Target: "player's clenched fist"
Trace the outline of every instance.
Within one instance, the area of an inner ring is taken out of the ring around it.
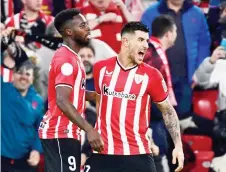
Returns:
[[[98,152],[99,152],[103,151],[104,147],[104,143],[101,137],[100,136],[100,135],[96,130],[92,128],[92,130],[91,128],[88,132],[87,130],[87,137],[90,144],[92,148],[93,149]]]

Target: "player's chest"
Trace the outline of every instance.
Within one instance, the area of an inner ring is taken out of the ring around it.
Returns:
[[[147,91],[148,80],[148,76],[144,73],[138,73],[136,69],[127,71],[122,70],[116,71],[118,70],[107,70],[106,68],[101,85],[102,93],[105,95],[115,95],[121,98],[125,97],[125,96],[130,98],[131,99],[135,99],[138,97],[142,97]]]

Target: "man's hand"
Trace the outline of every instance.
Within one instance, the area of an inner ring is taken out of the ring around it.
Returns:
[[[33,149],[30,153],[29,159],[26,161],[30,164],[29,165],[33,166],[37,166],[40,160],[40,153],[38,151],[34,150]]]
[[[100,23],[105,22],[115,22],[117,17],[118,16],[114,13],[111,12],[104,14],[100,16],[99,21]]]
[[[173,151],[172,154],[172,159],[173,157],[172,162],[174,164],[176,164],[176,161],[178,161],[178,166],[176,170],[174,171],[177,172],[178,172],[182,170],[184,165],[184,155],[183,151],[182,146],[176,146]]]
[[[159,155],[159,147],[153,143],[150,145],[150,148],[154,156],[155,154],[155,156]]]
[[[213,52],[211,57],[210,58],[210,62],[214,64],[219,58],[226,58],[226,52],[224,48],[225,47],[220,46],[216,48]]]
[[[104,147],[104,143],[100,136],[100,135],[95,129],[91,128],[91,129],[87,131],[87,137],[90,144],[92,148],[93,149],[98,152],[99,152],[103,151]]]
[[[179,120],[177,116],[177,114],[175,110],[167,98],[167,99],[162,102],[158,103],[156,103],[157,106],[162,113],[163,114],[163,118],[165,125],[169,132],[174,143],[175,147],[175,148],[173,151],[173,164],[176,164],[176,158],[178,161],[178,168],[174,171],[178,172],[182,170],[184,161],[184,156],[182,146],[181,136]]]

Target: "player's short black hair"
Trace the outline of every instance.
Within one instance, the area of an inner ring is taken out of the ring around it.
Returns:
[[[71,20],[73,19],[73,17],[79,14],[80,14],[80,10],[73,8],[74,9],[69,9],[63,10],[57,14],[54,20],[54,25],[57,30],[61,35],[63,32],[62,28]]]
[[[156,17],[152,23],[152,36],[154,36],[158,38],[160,38],[164,36],[164,34],[168,32],[169,31],[173,30],[173,26],[175,25],[175,21],[174,20],[171,16],[167,15],[161,15],[157,17]]]
[[[125,33],[134,33],[134,32],[139,30],[140,31],[146,32],[147,33],[149,32],[149,28],[145,25],[143,23],[139,22],[131,21],[133,22],[128,22],[128,23],[124,25],[121,31],[121,36]]]

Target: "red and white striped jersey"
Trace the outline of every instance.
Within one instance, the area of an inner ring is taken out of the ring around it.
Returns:
[[[96,128],[101,135],[104,142],[104,151],[100,154],[129,155],[146,154],[150,152],[148,139],[146,133],[149,126],[150,116],[150,101],[160,102],[166,99],[168,95],[166,84],[162,76],[158,70],[144,63],[125,69],[120,63],[116,57],[114,57],[109,59],[97,62],[94,66],[94,82],[96,91],[100,96],[99,114],[97,119]]]
[[[4,83],[5,82],[12,82],[13,78],[13,70],[11,69],[6,68],[3,66],[1,66],[1,75]]]
[[[10,17],[6,19],[5,23],[6,27],[14,27],[16,29],[21,29],[20,25],[20,21],[24,12],[25,11],[21,11],[20,13],[15,14],[15,15]],[[39,17],[37,18],[38,20],[40,18],[46,25],[47,28],[49,25],[50,24],[54,21],[54,17],[52,16],[47,15],[40,11],[39,13]],[[28,21],[29,26],[31,27],[31,26],[36,24],[35,21],[37,20],[32,20]]]
[[[86,76],[84,67],[82,62],[79,56],[71,49],[67,45],[62,45],[55,53],[50,65],[49,74],[48,97],[48,110],[43,118],[43,120],[40,125],[39,130],[39,137],[43,139],[62,138],[74,138],[80,140],[80,128],[78,127],[69,120],[58,107],[56,103],[56,92],[55,87],[61,86],[70,87],[72,90],[70,97],[70,100],[81,115],[83,115],[84,110],[85,106],[85,82]]]

